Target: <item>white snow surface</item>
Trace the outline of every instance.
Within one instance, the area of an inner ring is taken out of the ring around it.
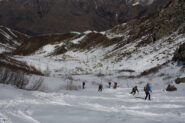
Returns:
[[[84,39],[86,35],[82,36],[79,38],[72,40],[71,42],[75,44],[79,44],[80,41],[83,40],[83,37]]]
[[[133,4],[132,5],[132,6],[136,6],[140,4],[141,3],[137,2]]]
[[[49,53],[53,53],[57,47],[59,47],[63,45],[65,43],[58,43],[56,44],[50,44],[46,45],[36,52],[37,54],[41,54],[41,56],[46,56],[51,54]]]
[[[179,90],[176,92],[167,92],[160,90],[156,88],[153,88],[152,99],[151,101],[145,100],[143,99],[145,95],[141,88],[139,88],[140,92],[134,96],[130,95],[131,88],[126,88],[110,89],[106,88],[101,92],[97,92],[97,88],[88,88],[88,86],[85,90],[75,91],[61,91],[49,93],[36,91],[30,91],[20,90],[15,88],[8,85],[4,85],[0,84],[0,123],[124,123],[165,123],[184,123],[185,119],[185,92],[184,94],[185,85],[179,86]]]

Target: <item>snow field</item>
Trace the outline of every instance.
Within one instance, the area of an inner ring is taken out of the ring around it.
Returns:
[[[132,123],[136,122],[141,123],[184,123],[185,119],[185,94],[182,93],[184,88],[181,84],[181,90],[171,93],[159,90],[154,90],[152,94],[152,101],[147,101],[143,99],[145,95],[141,88],[139,87],[140,93],[133,96],[130,94],[131,88],[125,88],[111,89],[105,88],[101,94],[101,92],[97,92],[97,88],[86,88],[85,90],[77,91],[64,91],[64,90],[57,92],[49,93],[34,91],[35,92],[29,91],[19,90],[9,86],[5,85],[0,85],[0,123],[65,123],[117,123]]]

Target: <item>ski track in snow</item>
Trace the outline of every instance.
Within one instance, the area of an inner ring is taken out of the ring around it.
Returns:
[[[63,91],[49,93],[34,91],[27,91],[15,89],[15,88],[3,85],[0,85],[0,123],[88,123],[128,123],[139,122],[146,123],[184,123],[185,119],[185,99],[184,95],[173,94],[158,90],[154,90],[152,94],[152,101],[147,101],[143,99],[145,95],[142,91],[134,96],[129,93],[131,89],[130,88],[108,89],[104,89],[102,93],[97,92],[97,88],[89,88],[84,90],[78,91]]]

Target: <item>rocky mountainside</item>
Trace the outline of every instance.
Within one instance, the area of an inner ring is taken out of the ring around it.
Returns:
[[[54,33],[58,32],[62,33],[72,31],[78,31],[95,30],[100,31],[108,29],[118,24],[129,21],[129,20],[145,16],[155,12],[167,6],[170,0],[0,0],[0,24],[17,30],[29,34]]]

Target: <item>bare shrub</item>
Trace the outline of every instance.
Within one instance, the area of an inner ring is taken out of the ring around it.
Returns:
[[[20,72],[13,72],[7,69],[3,68],[2,72],[1,73],[0,83],[7,84],[15,85],[17,87],[21,89],[24,88],[27,83],[27,82],[24,76],[24,73]]]
[[[157,66],[150,69],[144,71],[139,75],[136,77],[140,77],[148,75],[152,73],[154,73],[158,72],[161,68],[169,63],[169,61],[166,62],[161,65],[157,65]]]
[[[148,70],[142,72],[140,75],[141,76],[149,75],[150,73],[154,73],[158,72],[158,71],[161,67],[162,66],[157,66],[155,67],[154,67]]]
[[[173,76],[172,76],[168,74],[169,75],[167,75],[162,79],[165,80],[169,80],[173,78]]]
[[[97,85],[101,84],[98,82],[93,81],[92,84],[93,85],[99,86]]]
[[[129,69],[123,69],[118,71],[119,72],[128,72],[132,73],[136,71]]]
[[[138,84],[141,84],[139,85],[146,83],[143,81],[139,81]]]
[[[42,77],[38,78],[40,79],[35,80],[33,86],[32,87],[28,87],[30,88],[26,90],[39,90],[40,89],[43,82],[44,81]]]
[[[67,78],[67,85],[65,87],[66,90],[77,90],[81,89],[81,86],[77,85],[74,84],[73,81],[74,83],[74,79],[71,75],[67,75],[66,80]]]
[[[14,72],[13,72],[10,70],[5,68],[1,68],[0,81],[0,83],[5,84],[10,84],[15,86],[20,89],[26,89],[26,85],[31,82],[30,79],[27,78],[25,73],[20,71]],[[32,83],[36,83],[28,90],[38,90],[42,84],[43,80],[41,77],[39,79]]]
[[[96,74],[97,77],[101,77],[105,76],[103,73],[99,72],[100,73]]]
[[[77,90],[81,89],[81,86],[77,85],[74,84],[72,80],[67,82],[67,86],[65,87],[67,91],[68,90]]]
[[[14,82],[11,84],[13,84],[17,87],[21,89],[23,89],[28,82],[25,77],[24,73],[20,72],[19,73],[17,72],[15,76],[15,80],[11,82]]]

